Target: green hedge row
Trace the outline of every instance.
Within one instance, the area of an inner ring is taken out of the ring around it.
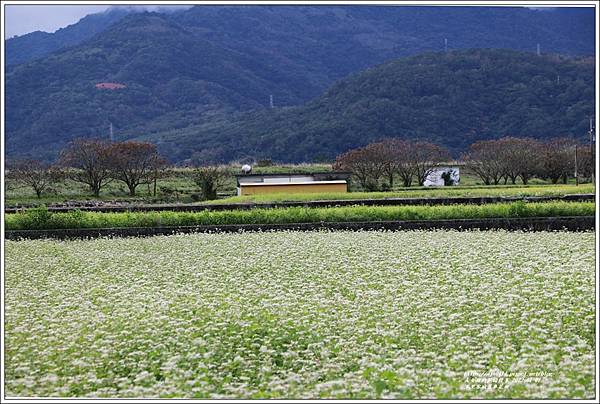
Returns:
[[[238,224],[274,224],[297,223],[413,220],[459,219],[478,218],[513,217],[587,216],[595,214],[595,204],[591,202],[562,202],[527,203],[521,202],[478,205],[405,206],[359,206],[328,208],[303,208],[303,207],[225,211],[173,212],[166,211],[106,213],[74,211],[66,213],[53,213],[44,208],[29,209],[25,212],[5,215],[5,229],[10,230],[31,230],[85,228],[145,227]]]

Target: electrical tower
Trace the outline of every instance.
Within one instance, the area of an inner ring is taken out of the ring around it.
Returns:
[[[537,52],[536,50],[537,56],[539,56],[541,55],[540,49],[540,45],[538,42],[537,47]]]
[[[274,108],[274,106],[273,95],[270,95],[270,108]]]
[[[447,38],[444,38],[444,50],[446,54],[448,51],[448,42]]]

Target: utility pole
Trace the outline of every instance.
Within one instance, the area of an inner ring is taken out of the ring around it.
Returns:
[[[157,180],[158,174],[158,170],[155,166],[154,172],[153,185],[153,196],[156,197],[157,187]]]
[[[538,42],[537,47],[537,56],[540,56],[541,54],[540,49],[540,45]]]
[[[590,125],[589,133],[590,141],[590,157],[592,165],[592,169],[591,173],[592,184],[595,184],[595,170],[596,166],[594,152],[594,145],[595,139],[593,122],[593,118],[590,117],[589,121]]]
[[[274,105],[273,96],[271,93],[270,98],[270,108],[274,108]]]
[[[110,123],[109,130],[110,142],[112,143],[114,141],[113,130],[113,125],[111,121]]]
[[[444,48],[446,54],[448,51],[448,42],[447,38],[444,38]]]
[[[576,186],[580,185],[579,184],[578,173],[578,167],[577,150],[577,143],[575,146],[575,170],[574,174],[576,182]]]
[[[588,133],[590,137],[590,151],[592,154],[594,150],[593,145],[594,140],[595,142],[594,129],[595,129],[593,125],[593,118],[590,118],[589,120],[590,128]]]

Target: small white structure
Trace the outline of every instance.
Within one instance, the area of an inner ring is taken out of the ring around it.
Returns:
[[[431,172],[427,177],[423,184],[425,186],[445,186],[446,182],[443,177],[449,175],[450,185],[459,185],[460,181],[460,171],[458,167],[451,167],[447,166],[445,167],[438,167]]]
[[[237,175],[237,195],[244,195],[261,194],[278,192],[289,193],[330,192],[347,192],[347,180],[351,177],[351,172],[318,172],[314,173],[267,174],[251,174]]]

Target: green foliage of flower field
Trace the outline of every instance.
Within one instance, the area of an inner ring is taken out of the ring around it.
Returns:
[[[65,213],[53,213],[44,208],[36,208],[14,214],[5,214],[5,229],[10,230],[22,230],[88,228],[143,227],[245,224],[276,224],[326,222],[341,222],[450,219],[508,217],[593,216],[595,211],[595,204],[591,202],[559,202],[527,203],[521,202],[475,205],[397,206],[364,206],[313,208],[296,207],[286,208],[216,211],[184,212],[163,211],[147,212],[115,212],[107,213],[76,211]]]
[[[166,237],[56,241],[5,241],[5,387],[7,396],[29,396],[235,398],[502,398],[531,399],[594,398],[595,340],[594,233],[478,231],[332,232],[327,231],[181,235]],[[480,385],[472,372],[508,375],[502,383]]]

